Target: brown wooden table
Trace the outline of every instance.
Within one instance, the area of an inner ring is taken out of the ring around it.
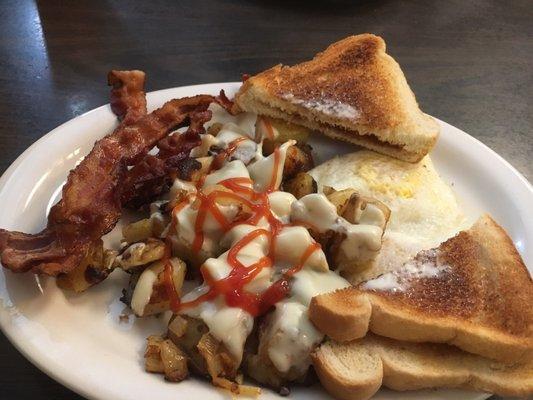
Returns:
[[[112,68],[140,68],[148,73],[148,89],[152,90],[189,84],[238,80],[242,72],[253,73],[281,62],[291,64],[308,58],[331,42],[354,33],[370,32],[383,36],[387,42],[389,51],[400,63],[424,110],[472,134],[504,157],[529,179],[533,178],[533,115],[532,103],[533,81],[533,8],[530,0],[509,0],[325,1],[321,2],[218,0],[124,2],[114,1],[45,1],[3,0],[0,4],[0,145],[2,152],[0,167],[2,173],[22,151],[54,127],[107,101],[106,72]],[[0,399],[75,399],[79,397],[44,375],[27,361],[0,334]]]

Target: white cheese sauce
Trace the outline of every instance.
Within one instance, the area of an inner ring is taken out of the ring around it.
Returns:
[[[288,270],[295,267],[302,268],[292,276],[289,296],[276,304],[265,330],[269,343],[268,355],[275,367],[282,373],[294,368],[303,374],[310,366],[310,351],[324,339],[307,318],[307,309],[313,296],[348,286],[348,282],[329,269],[324,252],[318,247],[304,260],[304,255],[315,243],[308,230],[302,226],[290,226],[291,222],[304,222],[316,227],[321,233],[333,230],[346,236],[339,249],[349,257],[365,259],[374,255],[380,249],[382,232],[375,222],[381,217],[370,213],[364,223],[355,225],[338,216],[334,205],[322,194],[312,194],[298,200],[291,194],[277,191],[282,179],[287,150],[297,142],[289,140],[267,157],[262,156],[262,143],[256,143],[253,139],[263,134],[254,131],[255,118],[245,115],[226,120],[216,136],[206,134],[201,136],[203,142],[192,152],[200,157],[208,155],[211,147],[215,146],[223,150],[236,140],[243,137],[232,156],[233,161],[226,161],[221,168],[208,174],[203,182],[202,191],[207,191],[222,181],[232,178],[252,178],[254,191],[263,192],[269,189],[268,200],[273,216],[284,224],[275,239],[273,265],[264,267],[244,288],[247,292],[261,295]],[[244,344],[254,325],[254,317],[245,310],[227,305],[223,296],[219,295],[213,299],[190,308],[184,308],[181,313],[203,320],[213,336],[223,344],[239,363],[242,359]],[[211,212],[207,212],[203,228],[203,242],[197,257],[202,261],[203,267],[212,279],[220,280],[228,277],[233,268],[228,262],[229,250],[246,235],[258,229],[271,230],[269,219],[262,217],[256,225],[238,224],[225,233]],[[169,232],[175,254],[189,253],[195,238],[195,226],[198,213],[197,199],[199,195],[193,184],[176,179],[171,190],[171,196],[187,193],[189,203],[176,212],[175,232]],[[238,251],[237,260],[247,268],[269,255],[271,242],[268,235],[260,234]],[[242,209],[232,201],[217,205],[221,213],[230,224]],[[342,105],[325,103],[310,106],[328,112],[355,115],[355,111]],[[211,289],[204,283],[181,297],[182,304],[193,301]],[[141,287],[151,287],[158,276],[150,271],[142,278]],[[136,300],[137,308],[144,308],[150,295],[141,291]],[[215,114],[220,111],[218,106],[211,106]],[[274,174],[276,158],[278,158],[277,174]],[[153,218],[158,218],[158,211],[154,209]]]
[[[207,326],[211,335],[221,342],[235,359],[238,366],[242,359],[245,341],[253,329],[254,319],[249,313],[239,308],[227,306],[221,296],[213,301],[204,302],[196,307],[185,310],[181,313],[189,316],[201,319]],[[190,301],[192,296],[184,296],[182,301]],[[202,293],[198,291],[200,293],[194,293],[197,297]]]
[[[383,229],[380,227],[384,225],[385,217],[382,211],[375,207],[369,210],[367,221],[375,223],[384,223],[380,225],[361,224],[352,224],[342,217],[338,216],[336,208],[327,198],[324,194],[315,193],[307,195],[296,201],[292,204],[291,211],[291,220],[308,224],[321,233],[328,231],[335,231],[345,236],[339,247],[345,258],[357,264],[362,264],[375,258],[381,248]],[[376,214],[381,214],[381,218]]]
[[[272,183],[272,178],[274,174],[275,162],[275,153],[271,153],[268,157],[261,158],[250,164],[248,168],[250,175],[254,182],[254,186],[255,190],[261,192],[266,190]],[[297,143],[293,140],[289,140],[281,145],[279,148],[279,162],[274,184],[272,185],[274,189],[278,189],[282,179],[283,169],[285,162],[287,151],[289,147]]]
[[[291,289],[291,297],[276,304],[275,309],[265,332],[264,340],[268,340],[269,345],[268,352],[269,357],[275,367],[282,373],[288,372],[291,368],[303,375],[311,365],[310,352],[323,340],[324,335],[313,326],[308,317],[307,312],[312,297],[349,286],[348,282],[332,271],[321,272],[305,269],[295,274]]]

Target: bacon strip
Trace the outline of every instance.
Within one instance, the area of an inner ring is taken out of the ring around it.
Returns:
[[[28,271],[53,275],[69,271],[76,267],[86,254],[91,244],[113,228],[121,215],[121,203],[122,183],[128,166],[134,165],[135,161],[142,157],[160,140],[187,121],[190,114],[199,106],[206,107],[215,99],[207,94],[193,97],[171,100],[162,107],[130,124],[123,123],[111,134],[96,142],[92,150],[85,158],[69,175],[67,182],[63,188],[61,201],[53,207],[48,217],[48,226],[41,232],[36,235],[0,230],[0,248],[2,265],[15,272],[24,272]],[[125,111],[124,119],[133,114]]]
[[[240,113],[241,111],[237,109],[234,102],[227,97],[224,90],[221,90],[218,96],[215,97],[215,102],[225,109],[228,113],[232,115],[236,115]]]
[[[207,108],[208,104],[198,107],[190,114],[188,130],[184,133],[169,135],[158,142],[157,146],[160,151],[155,155],[148,154],[126,174],[122,196],[122,203],[126,206],[132,208],[138,208],[150,202],[168,190],[173,181],[176,177],[190,181],[192,172],[201,168],[201,163],[189,157],[191,150],[201,144],[200,134],[205,133],[204,124],[211,119],[212,113]]]
[[[138,120],[147,113],[145,91],[144,92],[145,78],[145,72],[136,70],[126,71],[111,70],[108,74],[108,85],[112,86],[110,97],[110,101],[111,109],[123,124],[130,124]]]

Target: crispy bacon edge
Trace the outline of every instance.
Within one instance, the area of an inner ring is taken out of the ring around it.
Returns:
[[[130,124],[121,123],[113,133],[96,142],[92,150],[76,168],[71,171],[62,192],[62,199],[50,210],[47,227],[38,234],[28,234],[0,229],[0,248],[2,265],[14,272],[26,272],[41,273],[54,276],[74,269],[87,253],[91,245],[114,227],[121,214],[121,202],[122,184],[128,166],[134,165],[135,161],[145,156],[155,144],[173,130],[181,126],[198,107],[206,109],[209,104],[215,100],[213,96],[200,95],[192,97],[172,100],[166,103],[162,107]],[[127,109],[123,114],[125,119],[129,118]]]
[[[215,102],[222,107],[230,114],[235,116],[241,112],[233,101],[229,99],[226,95],[224,90],[221,90],[218,96],[215,97]]]
[[[110,95],[110,105],[113,112],[123,124],[131,124],[147,114],[146,99],[144,88],[145,84],[145,72],[137,70],[127,71],[111,70],[107,75],[108,84],[112,89]]]
[[[183,133],[169,135],[157,143],[158,153],[154,155],[148,154],[126,174],[122,196],[122,202],[126,207],[137,209],[149,203],[167,191],[175,178],[190,180],[193,172],[201,168],[201,163],[190,157],[191,150],[201,144],[201,134],[205,133],[204,123],[211,119],[212,114],[205,105],[190,113],[188,130]]]
[[[160,141],[157,145],[159,152],[155,155],[148,154],[136,165],[126,173],[122,202],[126,207],[137,209],[146,205],[167,191],[175,178],[190,180],[193,172],[201,168],[201,164],[194,159],[189,157],[191,150],[201,144],[200,134],[205,134],[204,124],[211,119],[212,115],[211,111],[198,107],[190,116],[189,127],[186,132],[178,135],[170,135]],[[218,95],[213,100],[233,116],[241,112],[236,110],[234,102],[229,99],[222,89]]]

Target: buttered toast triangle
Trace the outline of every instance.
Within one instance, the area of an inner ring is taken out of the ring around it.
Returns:
[[[236,106],[241,110],[286,120],[321,132],[333,138],[346,141],[410,162],[418,162],[433,148],[438,136],[439,127],[435,120],[421,111],[399,65],[385,51],[385,42],[379,37],[368,33],[349,37],[331,45],[323,52],[318,54],[310,61],[293,66],[278,65],[246,80],[235,97]]]
[[[508,365],[465,352],[455,347],[444,344],[418,343],[403,342],[370,334],[364,338],[347,343],[326,342],[316,349],[312,356],[314,367],[323,386],[336,398],[346,400],[364,400],[374,395],[382,385],[395,390],[413,390],[431,388],[461,388],[488,392],[504,396],[517,396],[526,397],[533,394],[533,363]]]
[[[435,249],[421,252],[413,259],[393,271],[354,287],[313,298],[309,311],[310,319],[320,331],[337,341],[348,341],[363,337],[368,330],[380,335],[404,341],[446,343],[452,344],[468,352],[505,362],[514,362],[531,360],[533,356],[533,282],[521,258],[508,235],[490,216],[484,215],[468,230],[461,232]]]

